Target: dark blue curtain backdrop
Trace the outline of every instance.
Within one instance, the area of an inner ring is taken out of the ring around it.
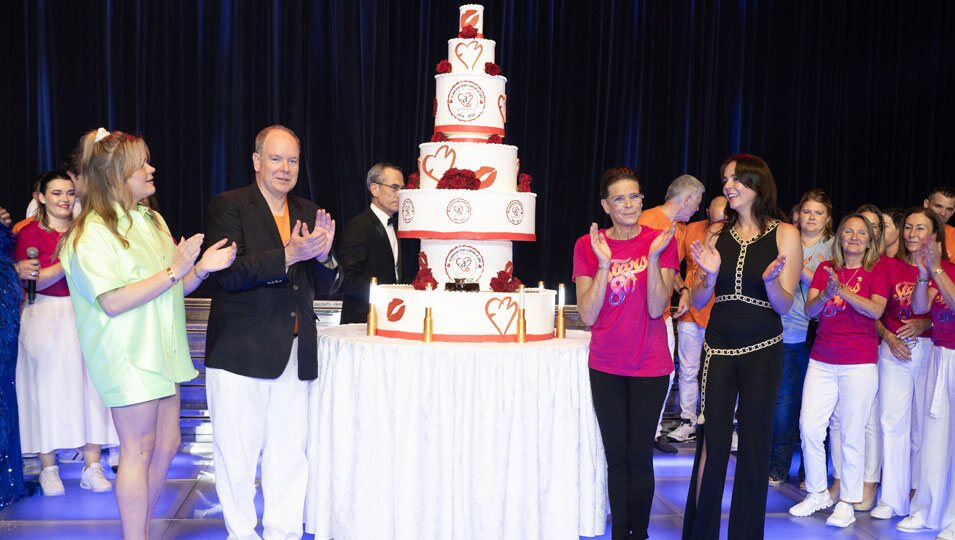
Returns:
[[[516,244],[516,266],[523,281],[570,281],[572,243],[594,219],[603,221],[596,188],[601,171],[612,165],[629,164],[642,174],[648,205],[659,204],[669,180],[685,172],[702,178],[711,196],[719,190],[718,167],[727,154],[745,150],[763,156],[774,171],[786,209],[807,189],[819,185],[832,195],[839,213],[865,202],[897,207],[920,201],[931,184],[955,182],[955,1],[792,0],[654,1],[487,0],[485,35],[497,41],[497,59],[509,81],[507,143],[519,146],[522,169],[534,175],[538,202],[536,244]],[[442,0],[389,1],[337,0],[306,2],[274,0],[15,0],[5,3],[2,27],[4,127],[0,144],[8,169],[0,186],[0,203],[22,217],[33,178],[68,154],[81,132],[100,126],[143,134],[151,148],[162,212],[178,234],[201,231],[204,208],[211,195],[252,182],[251,154],[254,134],[269,123],[283,123],[298,133],[303,143],[303,163],[297,192],[328,208],[342,225],[367,205],[363,174],[374,161],[389,160],[410,169],[433,127],[434,65],[447,54],[447,40],[456,34],[458,2]]]

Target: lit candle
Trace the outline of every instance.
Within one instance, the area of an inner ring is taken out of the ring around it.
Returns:
[[[564,308],[565,304],[565,285],[562,283],[558,285],[558,297],[557,299],[558,303],[558,307]]]
[[[433,303],[433,297],[434,291],[431,284],[429,282],[426,286],[426,308],[431,308]]]
[[[521,309],[525,309],[525,289],[523,285],[522,284],[519,288],[519,303],[518,308]]]
[[[539,281],[538,284],[538,289],[542,290],[545,289],[545,285],[544,281]]]

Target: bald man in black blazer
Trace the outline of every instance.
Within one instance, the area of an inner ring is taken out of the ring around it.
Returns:
[[[340,247],[337,253],[342,275],[341,290],[343,297],[341,324],[363,323],[367,321],[370,277],[376,277],[379,284],[401,283],[403,279],[401,249],[397,234],[398,194],[405,184],[400,168],[388,163],[377,163],[366,174],[366,185],[371,196],[371,202],[368,208],[349,222],[343,232]]]

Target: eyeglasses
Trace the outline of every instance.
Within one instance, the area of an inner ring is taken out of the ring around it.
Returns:
[[[613,204],[617,206],[622,206],[626,204],[627,200],[635,204],[638,202],[642,202],[644,198],[644,194],[640,193],[632,193],[628,195],[630,196],[619,195],[612,198],[608,201]]]
[[[395,193],[399,192],[403,189],[403,185],[393,184],[386,184],[381,182],[377,182],[373,181],[371,183],[380,185],[391,189]]]

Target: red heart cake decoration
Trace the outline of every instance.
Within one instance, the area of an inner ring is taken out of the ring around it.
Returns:
[[[426,155],[421,162],[421,170],[437,183],[446,170],[455,166],[456,154],[455,150],[446,145],[442,145],[432,154]],[[440,163],[429,165],[432,159]]]
[[[467,69],[474,70],[475,66],[483,51],[483,45],[476,41],[477,40],[464,43],[458,43],[454,49],[454,53],[457,58],[463,65]]]
[[[504,298],[493,297],[487,301],[485,308],[485,313],[490,322],[501,336],[505,335],[516,317],[518,310],[518,303],[513,301],[510,297],[502,297]]]

